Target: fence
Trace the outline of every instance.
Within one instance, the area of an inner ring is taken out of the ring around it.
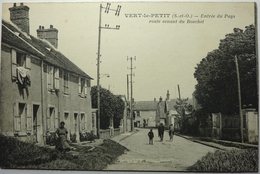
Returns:
[[[121,134],[120,130],[121,132],[120,128],[116,128],[114,129],[106,129],[100,130],[100,139],[106,139],[116,136],[120,135]]]
[[[100,130],[100,137],[101,139],[105,139],[110,138],[110,129],[106,129],[104,130]]]
[[[199,128],[199,135],[201,136],[208,137],[212,137],[216,139],[221,139],[225,140],[241,142],[242,138],[241,137],[241,120],[240,115],[236,114],[237,115],[226,115],[218,113],[214,114],[213,113],[211,118],[210,116],[207,121],[208,122],[208,126],[204,128]],[[243,115],[243,136],[244,142],[254,143],[258,143],[258,129],[259,131],[258,124],[258,113],[254,110],[256,109],[246,109],[242,111]]]

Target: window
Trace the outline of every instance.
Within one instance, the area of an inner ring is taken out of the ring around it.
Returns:
[[[87,81],[84,79],[79,77],[78,80],[79,90],[78,88],[79,96],[84,97],[88,96],[87,95]]]
[[[91,87],[91,85],[90,80],[86,80],[87,82],[87,87]]]
[[[55,89],[59,89],[59,68],[55,68],[54,75],[54,80],[55,78],[54,85]]]
[[[64,71],[64,92],[65,94],[69,94],[69,86],[68,79],[69,81],[69,76],[68,72]]]
[[[20,66],[25,68],[25,63],[26,65],[25,61],[26,63],[25,59],[26,60],[25,54],[19,53],[17,51],[16,63],[17,61],[17,66]]]
[[[15,103],[14,108],[14,130],[17,132],[21,132],[19,131],[26,132],[26,130],[29,134],[32,130],[32,119],[30,105],[29,105],[25,103]]]
[[[47,66],[48,70],[48,74],[47,78],[48,84],[48,90],[53,91],[55,89],[59,89],[59,68],[51,66]]]
[[[26,70],[30,70],[31,68],[31,59],[30,55],[23,53],[15,51],[17,50],[12,49],[11,52],[12,68],[12,81],[16,81],[17,79],[17,67],[22,67],[26,69]]]
[[[53,66],[47,66],[48,70],[47,80],[48,82],[48,90],[52,90],[53,88]]]

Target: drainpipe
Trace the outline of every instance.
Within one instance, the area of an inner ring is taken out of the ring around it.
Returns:
[[[44,93],[43,89],[44,91],[43,84],[44,84],[43,79],[43,58],[41,61],[41,101],[42,117],[42,129],[44,145],[46,145],[46,132],[45,128],[44,115],[44,105],[43,107],[44,101]]]

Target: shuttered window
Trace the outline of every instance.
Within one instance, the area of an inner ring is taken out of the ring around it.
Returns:
[[[55,68],[54,76],[55,80],[55,89],[59,89],[59,68]]]
[[[28,54],[21,53],[16,51],[15,49],[11,49],[11,71],[12,81],[17,81],[17,67],[23,67],[27,69],[27,70],[31,70],[31,56]]]
[[[84,94],[86,98],[87,96],[87,80],[85,80],[84,83],[85,84],[84,87]]]
[[[12,68],[11,66],[12,70],[11,73],[12,71],[12,81],[16,81],[17,79],[17,68],[16,70],[17,66],[17,55],[16,50],[12,49],[11,50],[11,54]]]
[[[48,86],[48,90],[52,90],[53,88],[53,66],[48,66],[48,75],[47,80],[48,84],[47,82]]]
[[[64,71],[64,87],[63,85],[64,89],[64,92],[65,94],[69,94],[69,76],[68,72]]]

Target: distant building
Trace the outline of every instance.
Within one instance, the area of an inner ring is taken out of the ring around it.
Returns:
[[[156,100],[152,101],[137,101],[135,104],[133,109],[135,113],[135,121],[137,126],[143,127],[145,122],[146,126],[151,127],[155,127],[156,124],[155,120],[156,114],[157,104]]]
[[[170,99],[170,94],[168,89],[167,91],[166,98],[163,102],[163,100],[161,96],[158,103],[157,102],[156,120],[156,127],[157,127],[162,123],[168,128],[170,124],[174,124],[177,123],[173,120],[179,119],[177,118],[181,116],[179,114],[174,107],[176,104],[177,99]],[[178,127],[177,125],[174,127]]]
[[[61,121],[65,121],[65,127],[69,130],[69,135],[76,135],[76,138],[79,142],[79,133],[82,132],[96,131],[95,116],[95,111],[92,112],[90,90],[92,78],[75,65],[73,62],[57,50],[58,44],[58,30],[51,25],[49,29],[45,29],[41,25],[37,31],[38,38],[30,35],[29,20],[29,8],[21,3],[18,7],[15,2],[13,7],[9,8],[10,12],[11,23],[2,20],[1,62],[0,79],[0,133],[9,136],[14,136],[21,140],[45,144],[47,136],[58,128]]]

